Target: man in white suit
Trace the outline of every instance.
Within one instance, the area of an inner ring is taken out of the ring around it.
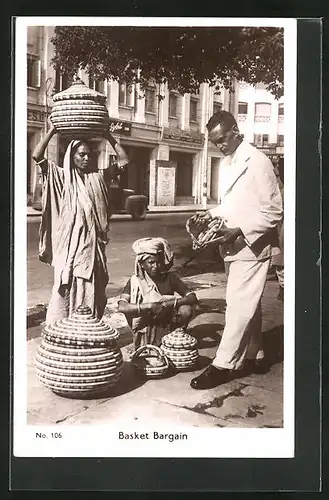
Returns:
[[[218,216],[224,219],[226,229],[220,241],[220,249],[228,276],[227,282],[226,299],[227,304],[225,326],[220,344],[212,363],[197,377],[191,380],[191,386],[195,389],[207,389],[228,381],[244,364],[249,359],[254,372],[262,373],[266,370],[261,335],[261,301],[271,257],[277,248],[277,232],[276,227],[282,217],[282,199],[272,164],[267,156],[243,140],[240,134],[234,117],[226,111],[219,111],[212,116],[207,125],[210,140],[219,147],[224,156],[221,162],[219,178],[220,204],[209,211],[197,215],[200,222]]]

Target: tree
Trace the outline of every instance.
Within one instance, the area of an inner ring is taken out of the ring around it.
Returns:
[[[252,84],[263,82],[268,90],[278,98],[283,95],[283,29],[263,27],[209,27],[205,28],[195,27],[100,27],[63,26],[55,28],[55,35],[52,40],[56,52],[52,61],[55,68],[72,76],[79,69],[83,69],[95,79],[107,79],[111,78],[120,82],[139,82],[144,89],[150,80],[159,83],[168,83],[169,88],[177,90],[181,93],[197,93],[201,83],[206,82],[213,86],[219,91],[218,82],[226,88],[232,88],[233,78]]]

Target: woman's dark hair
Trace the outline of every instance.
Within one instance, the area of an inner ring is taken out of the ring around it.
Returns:
[[[215,113],[211,117],[206,125],[206,126],[209,132],[210,131],[215,128],[218,124],[221,124],[225,130],[229,130],[234,127],[232,126],[237,126],[237,123],[233,115],[227,111],[222,110]]]

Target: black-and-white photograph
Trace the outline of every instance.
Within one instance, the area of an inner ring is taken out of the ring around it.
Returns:
[[[14,450],[15,456],[294,457],[294,286],[296,23],[293,19],[211,19],[194,22],[177,18],[126,20],[111,18],[24,18],[16,19],[15,142],[15,321]]]

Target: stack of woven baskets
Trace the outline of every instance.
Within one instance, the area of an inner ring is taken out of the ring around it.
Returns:
[[[109,118],[108,111],[106,107],[106,96],[89,88],[78,78],[75,79],[71,87],[53,96],[54,103],[50,119],[59,134],[68,138],[78,139],[92,137],[102,137],[109,126]]]
[[[98,319],[94,318],[89,307],[79,306],[74,314],[69,317],[59,321],[52,325],[45,326],[42,333],[42,341],[37,351],[35,363],[37,371],[37,376],[41,383],[59,395],[71,397],[84,397],[99,394],[118,383],[121,374],[123,361],[121,352],[117,344],[118,332]]]
[[[196,347],[197,341],[196,339],[187,333],[181,328],[177,328],[177,329],[163,337],[162,341],[161,350],[170,360],[177,370],[182,370],[191,368],[196,362],[199,354]]]

